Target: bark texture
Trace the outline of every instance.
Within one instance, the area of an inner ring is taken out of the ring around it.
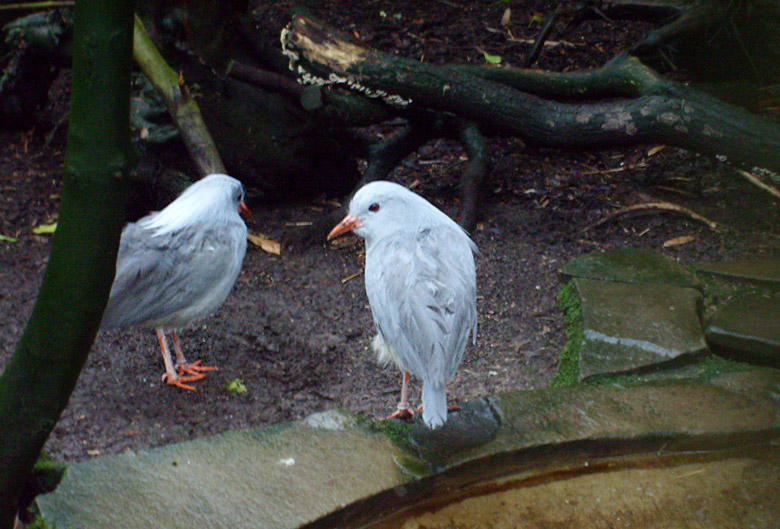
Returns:
[[[129,150],[129,106],[133,11],[133,2],[128,0],[96,1],[85,0],[76,3],[72,97],[63,189],[57,230],[40,292],[27,327],[0,380],[0,528],[12,528],[23,483],[31,471],[41,449],[67,403],[96,334],[112,283],[123,218]]]
[[[695,89],[659,76],[634,57],[622,56],[602,68],[586,72],[547,74],[536,71],[504,69],[494,71],[449,65],[437,66],[364,49],[344,39],[334,30],[311,18],[299,14],[294,17],[284,37],[286,48],[296,61],[304,79],[313,82],[336,82],[410,108],[423,108],[453,113],[478,124],[484,132],[516,135],[529,143],[574,148],[661,143],[688,149],[713,156],[738,166],[780,172],[780,125],[737,106],[730,105]],[[553,97],[587,100],[579,103],[549,99]],[[589,101],[598,97],[622,97],[618,99]]]

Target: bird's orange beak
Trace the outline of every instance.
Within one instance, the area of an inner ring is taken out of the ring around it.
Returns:
[[[358,217],[354,216],[347,215],[344,219],[331,230],[327,237],[327,240],[330,240],[338,236],[358,228],[362,225]]]
[[[245,219],[247,219],[251,218],[251,212],[244,202],[242,201],[239,205],[238,210],[239,214]]]

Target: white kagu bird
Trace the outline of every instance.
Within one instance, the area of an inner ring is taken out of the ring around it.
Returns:
[[[100,328],[120,328],[132,326],[145,326],[155,329],[162,352],[166,372],[162,377],[168,384],[192,391],[194,387],[185,383],[203,379],[205,372],[216,369],[201,365],[200,361],[189,363],[182,353],[176,329],[190,325],[209,315],[222,305],[233,287],[241,268],[247,245],[247,228],[240,215],[249,216],[249,211],[245,204],[242,184],[234,178],[223,174],[211,174],[193,184],[163,210],[148,215],[123,229],[117,260],[115,277]],[[172,361],[165,330],[170,330],[176,361],[175,366]]]
[[[366,244],[365,287],[378,334],[371,343],[381,362],[393,361],[403,373],[401,397],[395,417],[412,414],[407,401],[407,391],[409,372],[422,380],[422,420],[432,429],[443,425],[447,418],[446,384],[455,375],[471,333],[475,343],[477,327],[475,254],[478,248],[459,225],[425,199],[400,185],[384,181],[376,181],[361,187],[350,202],[348,214],[328,235],[328,240],[350,230],[364,239]]]

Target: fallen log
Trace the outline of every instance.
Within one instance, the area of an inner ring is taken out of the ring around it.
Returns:
[[[283,33],[282,39],[285,50],[303,80],[315,84],[338,84],[401,106],[452,113],[476,123],[484,134],[513,134],[532,144],[576,148],[663,143],[709,155],[736,166],[780,172],[780,124],[721,101],[695,89],[659,76],[635,58],[624,55],[604,66],[599,74],[619,86],[633,86],[633,97],[578,104],[557,101],[522,91],[503,83],[470,73],[456,66],[427,64],[366,49],[349,41],[330,28],[308,16],[297,14]],[[546,75],[533,71],[539,85],[536,94],[545,94],[545,84],[553,95],[563,90],[576,91],[576,83],[593,83],[587,75],[559,73]],[[523,76],[522,71],[514,71],[514,75]]]

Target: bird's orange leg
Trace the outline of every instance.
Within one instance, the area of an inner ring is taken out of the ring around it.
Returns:
[[[216,370],[218,368],[211,366],[201,366],[201,359],[194,362],[188,362],[183,354],[177,334],[175,330],[171,331],[171,336],[174,350],[176,357],[176,361],[175,370],[181,375],[185,373],[193,377],[199,377],[192,380],[199,380],[206,377],[203,373]]]
[[[408,389],[409,373],[404,370],[403,375],[401,393],[401,398],[397,406],[397,410],[386,418],[388,419],[397,418],[401,419],[413,417],[415,413],[409,406],[407,396],[408,398]]]
[[[176,386],[186,390],[195,391],[194,387],[184,383],[185,382],[191,382],[203,378],[203,374],[196,377],[183,377],[178,374],[174,368],[166,338],[163,328],[157,328],[156,331],[157,337],[161,348],[166,371],[162,376],[162,380],[168,384]]]

